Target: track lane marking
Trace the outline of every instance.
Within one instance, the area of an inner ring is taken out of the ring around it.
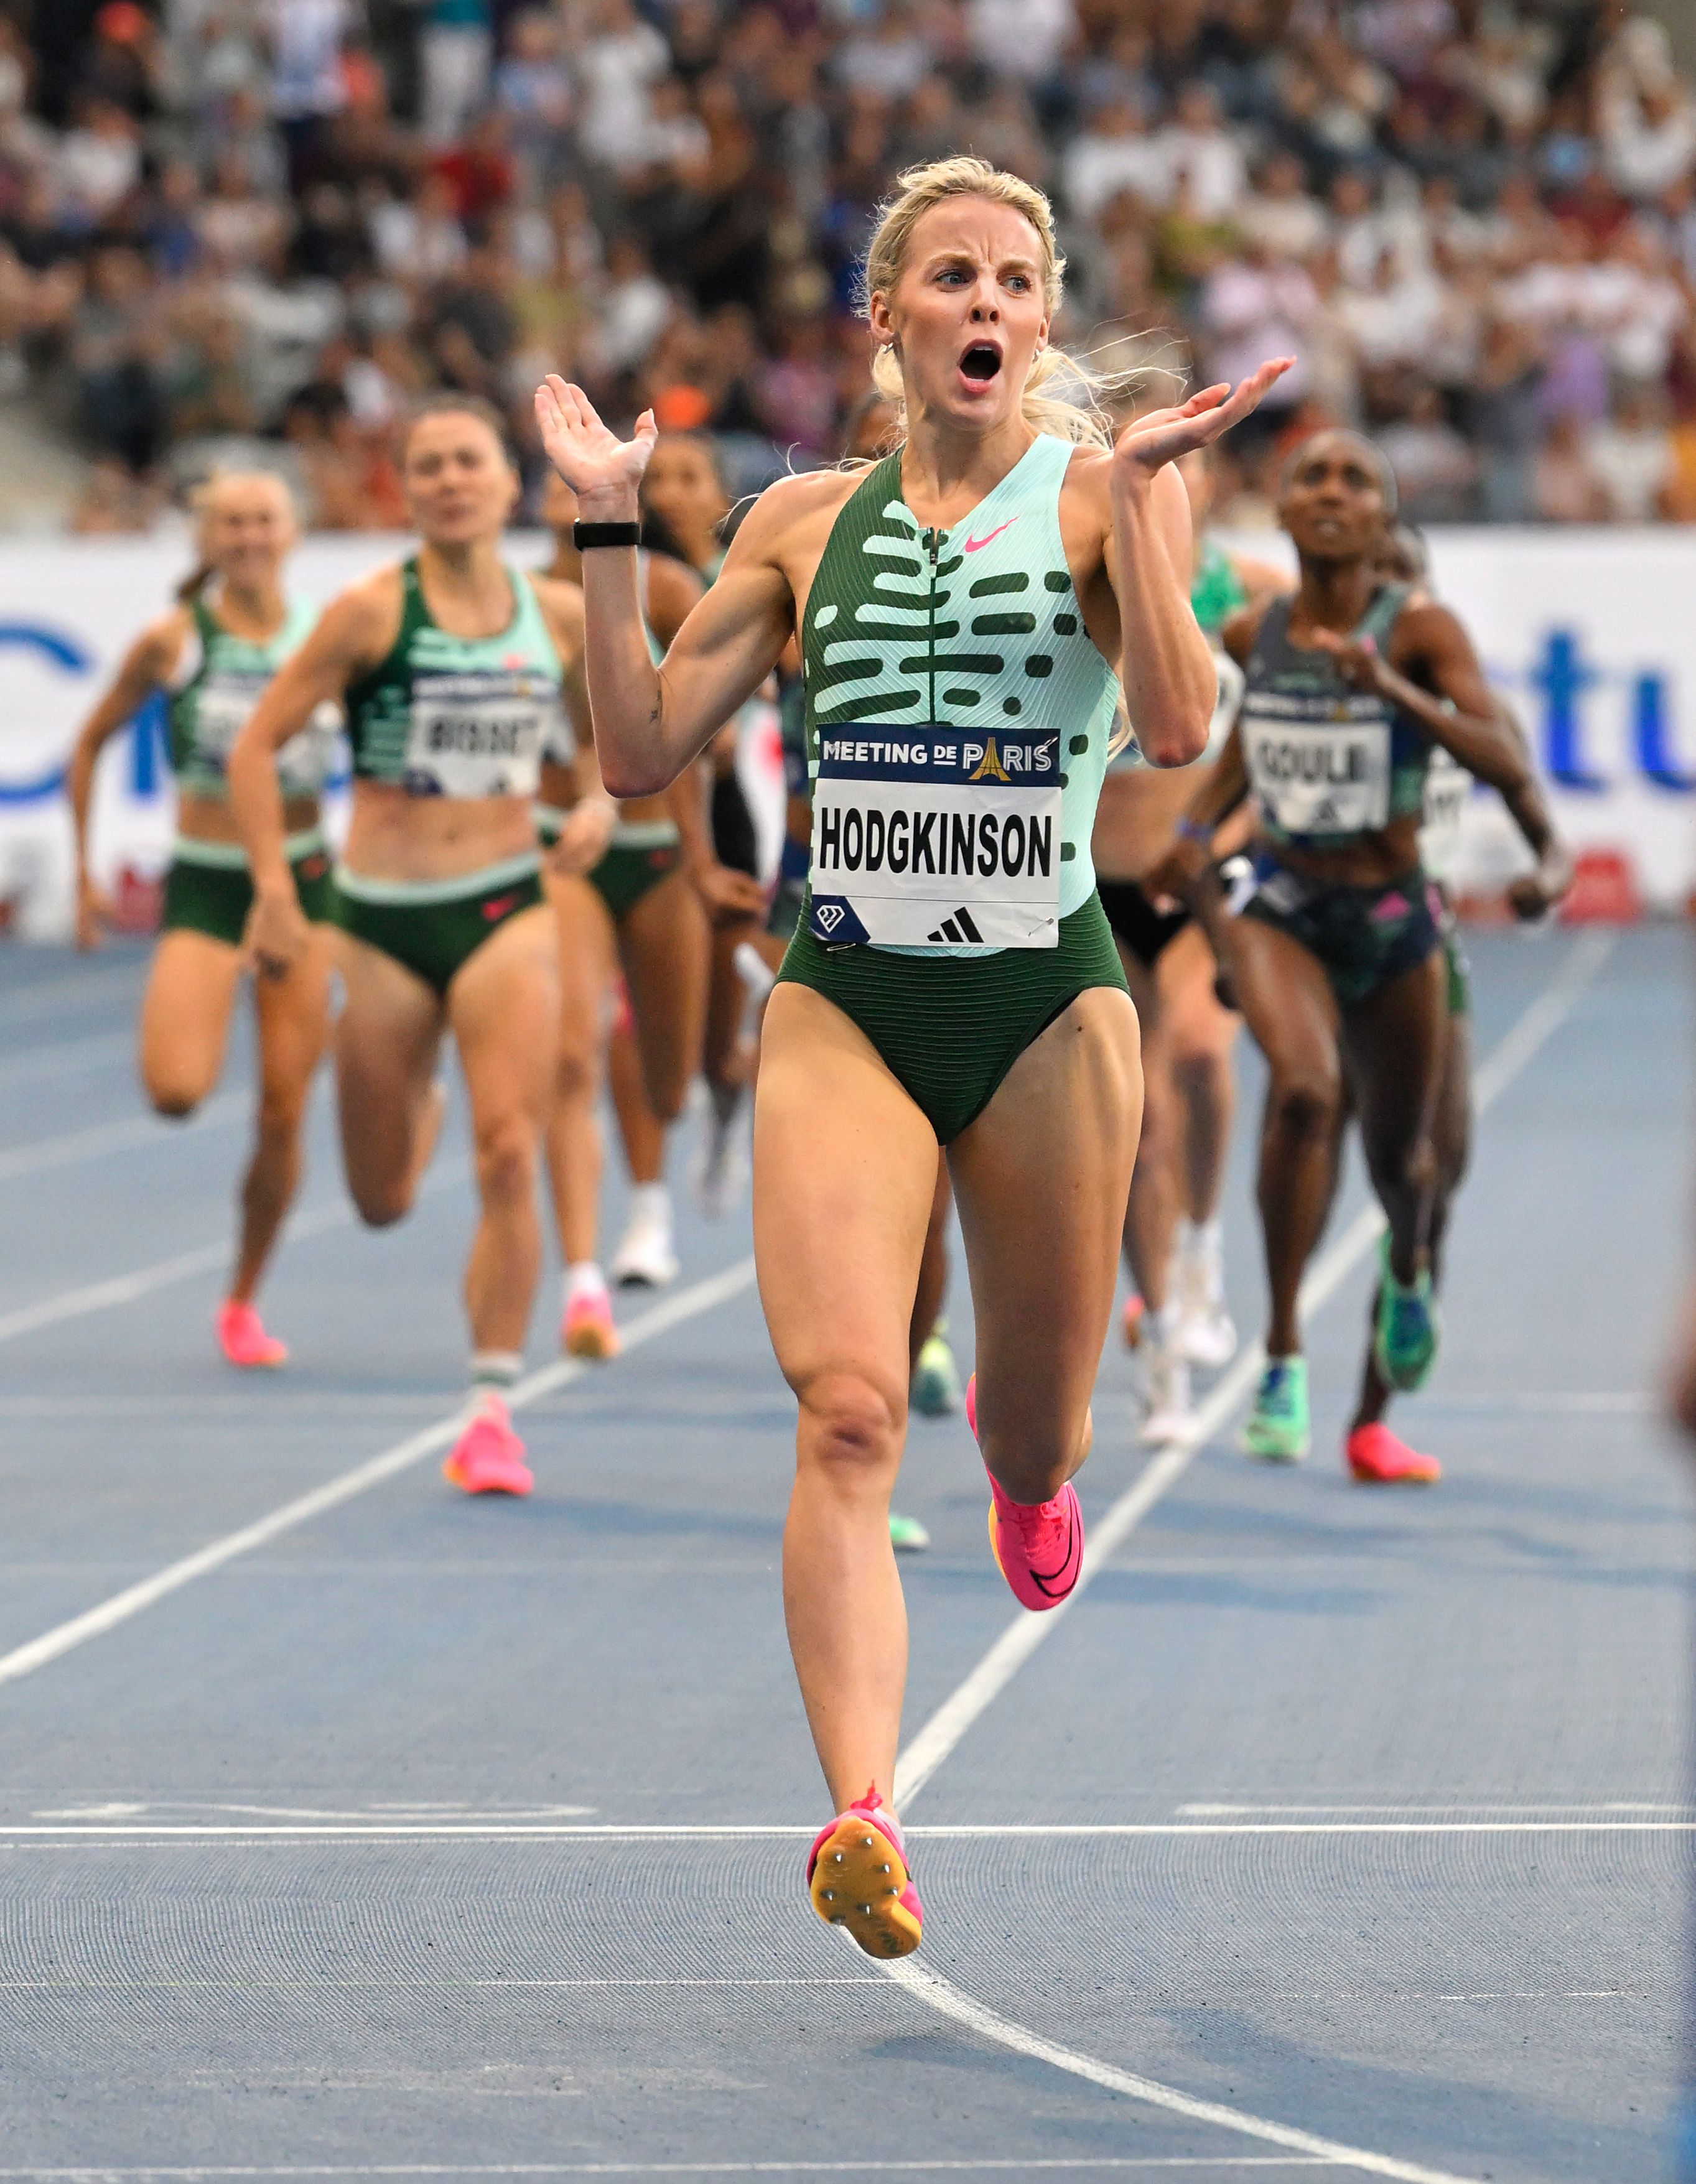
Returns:
[[[1011,2159],[1003,2158],[832,2161],[807,2160],[722,2162],[453,2164],[442,2164],[233,2167],[225,2166],[0,2168],[0,2180],[27,2180],[29,2184],[126,2184],[134,2180],[160,2180],[160,2184],[218,2184],[218,2181],[388,2177],[401,2178],[756,2176],[1040,2172],[1281,2170],[1336,2164],[1309,2157],[1077,2156]]]
[[[144,1146],[176,1145],[188,1136],[228,1126],[253,1111],[254,1094],[245,1089],[220,1094],[203,1103],[192,1115],[173,1123],[153,1113],[137,1115],[0,1150],[0,1184],[19,1178],[85,1162],[118,1151]]]
[[[0,1822],[0,1843],[277,1841],[427,1841],[628,1842],[647,1841],[724,1841],[775,1838],[802,1841],[817,1834],[815,1823],[650,1823],[412,1822],[374,1820],[368,1823],[277,1824],[195,1822]],[[1035,1840],[1405,1836],[1696,1836],[1696,1820],[1598,1820],[1465,1821],[915,1824],[902,1831],[914,1840]]]
[[[884,1965],[885,1977],[940,2014],[1003,2048],[1152,2107],[1314,2158],[1322,2164],[1397,2180],[1402,2184],[1478,2184],[1480,2181],[1350,2146],[1215,2102],[1205,2100],[1083,2054],[1051,2041],[977,2002],[933,1970],[910,1958]]]
[[[466,1409],[462,1403],[453,1412],[368,1460],[242,1528],[231,1532],[0,1657],[0,1685],[18,1680],[134,1617],[187,1585],[368,1490],[450,1445],[466,1421]],[[745,1290],[754,1282],[754,1261],[747,1256],[724,1272],[694,1284],[620,1328],[621,1348],[627,1352]],[[596,1368],[567,1357],[526,1376],[510,1390],[510,1408],[519,1411]]]
[[[958,1686],[918,1730],[898,1757],[893,1790],[895,1808],[902,1813],[1022,1666],[1061,1624],[1146,1516],[1187,1469],[1198,1450],[1225,1427],[1252,1389],[1265,1358],[1258,1341],[1242,1351],[1198,1407],[1190,1437],[1154,1455],[1131,1485],[1090,1529],[1079,1581],[1066,1602],[1043,1613],[1019,1612]],[[1543,992],[1536,997],[1474,1074],[1475,1106],[1480,1117],[1540,1051],[1595,979],[1617,942],[1613,933],[1587,933],[1576,942]],[[1301,1286],[1299,1306],[1304,1318],[1321,1310],[1370,1251],[1386,1226],[1381,1210],[1370,1201],[1314,1264]]]

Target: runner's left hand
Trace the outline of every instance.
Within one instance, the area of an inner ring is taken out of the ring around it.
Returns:
[[[1519,876],[1507,887],[1506,900],[1515,918],[1525,922],[1535,922],[1556,905],[1570,888],[1573,875],[1570,858],[1563,849],[1551,849],[1531,872]]]
[[[587,795],[566,811],[559,837],[547,860],[548,868],[557,874],[584,876],[600,861],[606,850],[616,817],[616,805],[611,798]]]
[[[1293,355],[1268,360],[1233,389],[1223,382],[1196,392],[1180,406],[1160,409],[1131,419],[1117,437],[1113,459],[1114,475],[1133,483],[1144,483],[1160,468],[1198,448],[1207,447],[1252,411],[1277,380],[1296,363]]]
[[[689,876],[711,922],[716,927],[728,926],[745,919],[763,917],[767,905],[767,893],[757,880],[745,873],[719,863],[708,863],[692,869]]]
[[[1386,665],[1381,651],[1370,635],[1357,640],[1347,638],[1333,631],[1318,627],[1311,632],[1312,648],[1330,655],[1342,677],[1352,688],[1365,692],[1379,692],[1383,688]]]

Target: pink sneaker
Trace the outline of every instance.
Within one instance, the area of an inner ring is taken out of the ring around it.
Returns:
[[[617,1356],[620,1346],[608,1292],[605,1290],[581,1292],[566,1301],[561,1327],[561,1347],[567,1355],[588,1360],[607,1361]]]
[[[533,1490],[533,1477],[524,1460],[524,1445],[510,1426],[507,1405],[498,1396],[484,1395],[476,1414],[460,1435],[444,1465],[444,1477],[469,1494],[499,1492],[522,1496]]]
[[[1347,1437],[1346,1455],[1350,1473],[1358,1483],[1381,1485],[1403,1484],[1431,1485],[1440,1480],[1442,1468],[1437,1458],[1415,1451],[1381,1423],[1372,1423],[1356,1429]]]
[[[866,1953],[879,1959],[902,1957],[917,1949],[922,1938],[923,1910],[907,1867],[901,1831],[873,1786],[818,1833],[809,1852],[806,1873],[811,1900],[819,1918],[844,1929]]]
[[[216,1337],[224,1357],[232,1366],[244,1369],[273,1369],[282,1366],[289,1355],[287,1344],[266,1333],[254,1305],[230,1298],[219,1307],[215,1320]]]
[[[992,1474],[989,1475],[992,1499],[988,1520],[990,1540],[996,1563],[1015,1597],[1027,1608],[1039,1613],[1058,1606],[1074,1590],[1080,1573],[1084,1541],[1084,1525],[1078,1498],[1069,1480],[1051,1501],[1032,1506],[1013,1502]],[[965,1406],[968,1424],[976,1436],[975,1373],[968,1382]]]

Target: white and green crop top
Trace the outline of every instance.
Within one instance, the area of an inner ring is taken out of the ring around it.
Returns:
[[[902,499],[899,453],[876,465],[837,514],[808,597],[802,631],[807,758],[814,803],[810,925],[818,941],[942,954],[1057,945],[1059,921],[1085,904],[1095,885],[1089,845],[1120,691],[1118,677],[1085,632],[1062,541],[1057,504],[1074,443],[1045,434],[966,517],[946,531],[923,529]]]
[[[403,565],[403,612],[397,638],[384,660],[349,688],[345,700],[354,776],[399,785],[410,794],[466,799],[510,795],[534,798],[544,746],[552,756],[561,747],[562,671],[555,645],[528,577],[508,570],[515,610],[507,629],[491,638],[471,639],[453,637],[435,623],[425,600],[416,559]]]
[[[231,749],[278,669],[304,640],[316,620],[317,609],[299,600],[288,604],[282,625],[274,637],[262,642],[237,637],[224,627],[205,600],[198,597],[189,603],[191,628],[166,692],[169,752],[180,788],[195,795],[220,798],[226,794],[226,770]],[[286,798],[315,797],[328,771],[340,718],[335,707],[327,705],[277,753],[278,780]]]

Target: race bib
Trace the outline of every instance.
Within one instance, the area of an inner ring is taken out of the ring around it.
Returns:
[[[1420,844],[1420,865],[1430,876],[1441,881],[1450,878],[1458,858],[1462,816],[1472,790],[1472,776],[1441,745],[1434,747],[1425,783]]]
[[[192,695],[196,754],[220,772],[225,768],[231,749],[252,714],[271,677],[266,674],[225,673],[209,676]]]
[[[1261,811],[1282,833],[1292,836],[1351,836],[1381,829],[1388,822],[1391,783],[1391,732],[1380,700],[1365,694],[1335,702],[1254,691],[1246,699],[1241,716],[1242,747],[1251,786]]]
[[[813,788],[812,933],[829,945],[1047,948],[1057,945],[1062,830],[1059,734],[1054,730],[1007,727],[988,731],[851,725],[820,732]]]
[[[544,738],[559,708],[554,684],[542,675],[521,671],[494,674],[414,674],[403,786],[411,794],[471,800],[511,794],[533,800],[538,787]]]

